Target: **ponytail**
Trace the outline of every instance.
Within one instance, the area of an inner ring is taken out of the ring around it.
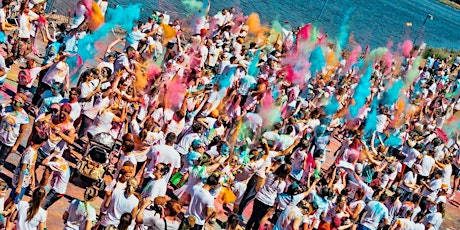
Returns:
[[[46,192],[44,188],[43,187],[39,187],[33,191],[32,199],[29,203],[30,205],[27,211],[27,217],[26,221],[31,221],[33,218],[37,213],[45,196]]]

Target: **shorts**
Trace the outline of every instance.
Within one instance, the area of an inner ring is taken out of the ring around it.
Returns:
[[[453,165],[452,164],[453,168],[452,166],[453,171],[452,174],[454,177],[455,178],[460,178],[460,170],[457,166]]]
[[[15,187],[13,187],[10,194],[10,198],[14,201],[14,204],[18,204],[19,201],[22,200],[22,199],[28,188],[29,187],[23,187],[18,195],[15,194],[16,187],[15,189]]]
[[[36,165],[41,165],[42,161],[50,155],[51,154],[46,153],[40,148],[37,152]]]

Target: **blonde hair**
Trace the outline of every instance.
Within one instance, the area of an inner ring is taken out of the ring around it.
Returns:
[[[138,182],[135,178],[131,177],[133,178],[129,178],[126,183],[127,183],[126,192],[129,195],[134,194],[134,193],[138,186]]]

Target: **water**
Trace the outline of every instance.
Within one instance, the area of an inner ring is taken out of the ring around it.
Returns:
[[[428,19],[425,25],[422,29],[417,43],[424,41],[430,46],[460,49],[460,11],[433,0],[329,0],[324,12],[318,24],[322,29],[332,37],[336,37],[343,18],[347,10],[353,7],[355,8],[350,18],[349,29],[358,43],[364,46],[368,44],[372,47],[385,46],[390,40],[397,44],[407,39],[414,39],[426,16],[431,13],[434,17],[433,21]],[[213,15],[221,9],[233,6],[241,10],[247,15],[252,12],[258,12],[263,23],[267,24],[276,19],[281,22],[288,21],[296,27],[316,20],[325,0],[239,0],[233,1],[211,0],[210,14]],[[167,11],[171,16],[184,18],[191,13],[184,8],[180,0],[147,0],[143,1],[123,0],[108,0],[110,4],[131,4],[135,2],[142,2],[145,6],[143,11],[144,17],[150,13],[149,9],[157,9],[161,11]],[[412,27],[406,26],[406,22],[412,22]]]

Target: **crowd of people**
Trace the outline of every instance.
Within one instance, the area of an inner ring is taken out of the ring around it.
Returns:
[[[107,49],[82,68],[68,61],[87,51],[78,42],[93,33],[86,25],[96,7],[103,15],[110,10],[106,1],[77,0],[69,21],[52,30],[46,19],[56,11],[46,8],[46,1],[2,0],[0,15],[1,32],[0,79],[2,87],[7,76],[19,80],[15,96],[1,104],[0,125],[0,171],[10,155],[17,153],[21,156],[10,185],[0,180],[0,221],[3,229],[46,229],[47,210],[65,195],[75,173],[69,158],[88,152],[92,140],[104,134],[120,142],[111,153],[110,164],[104,174],[111,178],[105,185],[88,184],[82,199],[73,199],[63,214],[65,229],[222,229],[235,230],[239,229],[394,230],[438,230],[442,225],[447,206],[459,188],[460,176],[459,137],[456,125],[460,108],[460,80],[456,74],[460,57],[441,60],[434,56],[421,60],[423,46],[398,55],[344,47],[310,24],[297,28],[287,25],[279,32],[258,28],[234,8],[224,9],[212,17],[206,4],[189,22],[179,19],[165,22],[165,14],[154,13],[144,22],[135,22],[124,38],[120,35],[113,41],[106,41]],[[35,44],[41,38],[47,45],[45,54],[40,56]],[[15,65],[21,66],[17,76],[8,73]],[[102,204],[96,206],[94,200],[103,196]],[[339,149],[330,149],[332,142],[339,143]],[[26,136],[27,127],[33,127],[30,136]],[[23,198],[31,193],[31,199]]]

